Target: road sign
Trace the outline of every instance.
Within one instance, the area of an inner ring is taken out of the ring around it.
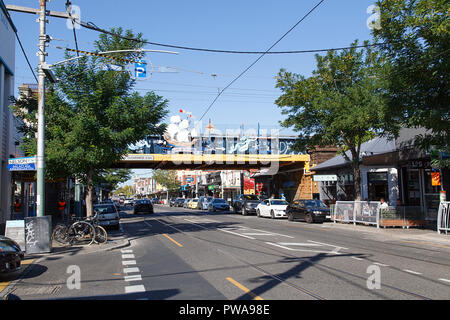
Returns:
[[[9,171],[36,171],[36,157],[28,157],[26,158],[17,158],[9,159],[8,162],[8,166],[7,166]]]
[[[138,60],[137,64],[136,62],[135,65],[135,77],[138,78],[146,78],[146,61],[144,60]]]

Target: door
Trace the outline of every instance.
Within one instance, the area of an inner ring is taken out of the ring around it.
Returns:
[[[261,210],[262,208],[261,214],[264,216],[269,216],[270,214],[270,204],[268,200],[266,200],[262,202]]]

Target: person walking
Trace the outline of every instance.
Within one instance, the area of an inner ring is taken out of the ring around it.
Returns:
[[[64,199],[60,199],[58,202],[58,208],[59,216],[62,220],[63,219],[64,211],[66,207],[66,201]]]

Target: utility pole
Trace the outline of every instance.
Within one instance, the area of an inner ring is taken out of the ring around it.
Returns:
[[[39,15],[38,21],[40,30],[39,35],[39,49],[38,54],[39,58],[38,73],[38,120],[37,143],[37,153],[36,157],[37,167],[37,198],[36,196],[37,217],[41,217],[45,216],[45,80],[46,76],[50,78],[51,81],[54,81],[54,77],[46,63],[46,45],[50,40],[46,32],[47,15],[60,18],[80,18],[76,16],[71,16],[67,13],[47,11],[46,4],[47,0],[39,0],[40,7],[37,9],[13,5],[7,5],[7,10],[19,12]]]
[[[45,75],[43,67],[46,61],[46,45],[47,41],[46,28],[46,0],[40,0],[40,9],[39,20],[40,27],[39,42],[39,50],[38,54],[39,58],[38,75],[38,121],[37,154],[36,158],[37,164],[37,198],[36,202],[37,206],[37,216],[41,217],[45,216]]]

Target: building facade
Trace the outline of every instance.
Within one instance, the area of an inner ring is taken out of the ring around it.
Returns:
[[[10,102],[10,97],[14,95],[15,48],[15,35],[16,29],[10,18],[3,1],[0,1],[0,225],[4,225],[11,216],[12,198],[11,175],[8,171],[7,167],[9,158],[14,155],[15,146],[14,141],[14,134],[15,130],[13,120],[13,116],[9,108]]]

